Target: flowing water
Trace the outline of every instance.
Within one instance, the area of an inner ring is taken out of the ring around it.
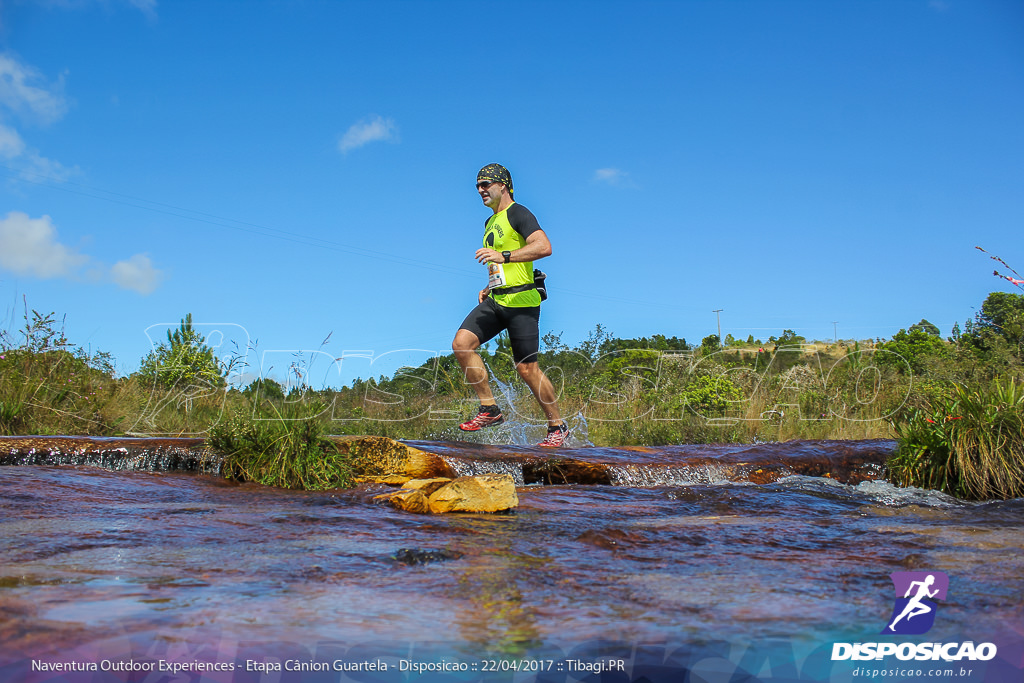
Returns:
[[[505,472],[517,478],[520,505],[512,514],[424,516],[400,512],[373,500],[388,487],[368,484],[348,491],[302,492],[227,482],[187,455],[192,443],[149,448],[106,443],[101,457],[67,445],[7,459],[0,477],[0,681],[658,681],[830,680],[851,682],[889,668],[887,680],[1024,681],[1024,500],[969,504],[932,491],[896,488],[880,477],[892,442],[799,442],[751,445],[568,449],[573,468],[532,447],[429,442],[411,444],[442,456],[458,473]],[[896,598],[890,573],[944,572],[950,587],[926,636],[882,636]],[[835,642],[992,642],[999,654],[988,661],[831,661]]]

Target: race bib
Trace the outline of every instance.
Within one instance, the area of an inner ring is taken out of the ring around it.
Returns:
[[[488,288],[492,290],[498,288],[506,286],[506,280],[502,265],[497,263],[490,262],[487,264],[488,270]]]

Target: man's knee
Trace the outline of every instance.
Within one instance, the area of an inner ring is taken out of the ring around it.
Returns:
[[[521,377],[525,380],[539,376],[541,373],[538,362],[518,362],[516,365],[516,369]]]
[[[460,329],[456,334],[452,342],[452,348],[454,352],[469,352],[474,351],[481,345],[476,335],[464,329]]]

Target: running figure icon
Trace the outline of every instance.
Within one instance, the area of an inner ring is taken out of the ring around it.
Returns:
[[[917,616],[927,614],[933,611],[933,607],[923,602],[924,598],[933,598],[941,591],[937,588],[933,591],[929,590],[935,582],[934,574],[930,574],[922,581],[912,581],[903,597],[910,598],[902,611],[888,626],[888,630],[895,631],[895,625],[904,618],[908,621]],[[917,587],[917,591],[914,596],[909,596]]]

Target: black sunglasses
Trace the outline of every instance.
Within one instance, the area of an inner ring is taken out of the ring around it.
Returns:
[[[476,189],[487,189],[487,188],[499,181],[480,181],[476,183]]]

